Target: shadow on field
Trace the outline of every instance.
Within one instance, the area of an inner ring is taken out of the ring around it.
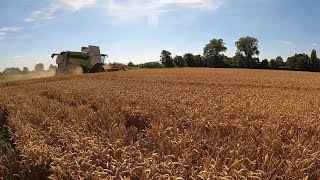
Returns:
[[[9,111],[7,110],[0,110],[0,151],[3,153],[7,153],[8,149],[14,148],[14,144],[12,136],[9,129],[8,119]]]
[[[150,118],[146,115],[138,111],[128,111],[124,113],[125,120],[124,125],[126,129],[126,135],[127,133],[125,140],[127,143],[128,144],[135,143],[137,140],[139,135],[143,135],[145,131],[150,125]]]

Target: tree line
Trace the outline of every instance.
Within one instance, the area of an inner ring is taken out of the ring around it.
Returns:
[[[37,63],[39,64],[36,64],[34,69],[35,70],[31,71],[27,68],[29,67],[25,67],[21,70],[20,68],[13,67],[7,68],[2,72],[0,72],[0,76],[3,75],[3,76],[8,75],[20,75],[36,72],[40,72],[45,71],[44,68],[44,64],[42,63]],[[55,70],[57,67],[51,64],[50,64],[49,68],[49,72],[51,70]]]
[[[138,67],[143,68],[180,67],[203,67],[226,68],[242,68],[265,69],[295,70],[298,71],[307,71],[320,72],[320,61],[317,57],[316,50],[313,49],[310,57],[306,54],[296,54],[284,61],[280,55],[274,59],[267,60],[267,59],[260,60],[258,57],[260,53],[259,47],[257,38],[248,36],[246,37],[241,37],[238,41],[234,42],[237,49],[235,55],[232,57],[228,57],[223,54],[227,49],[222,39],[212,39],[203,49],[203,54],[195,55],[191,53],[187,53],[182,56],[178,55],[172,58],[172,54],[167,50],[162,50],[159,62],[149,62],[137,65]],[[128,65],[130,67],[135,66],[131,61]]]

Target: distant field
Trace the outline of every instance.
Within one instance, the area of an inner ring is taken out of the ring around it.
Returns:
[[[0,177],[7,179],[21,178],[26,179],[48,178],[57,179],[122,179],[175,179],[221,179],[320,179],[320,73],[256,70],[187,68],[178,69],[137,70],[124,72],[115,72],[56,78],[46,78],[9,82],[0,84],[0,152]]]

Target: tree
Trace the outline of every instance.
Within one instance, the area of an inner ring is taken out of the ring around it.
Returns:
[[[129,67],[134,67],[136,65],[134,63],[130,61],[127,65]]]
[[[238,65],[234,67],[236,67],[245,68],[246,66],[246,62],[244,61],[246,61],[244,56],[239,52],[236,52],[235,56],[233,58],[234,64],[236,64]]]
[[[296,54],[293,56],[288,58],[287,63],[286,63],[289,69],[292,70],[305,71],[309,71],[310,69],[311,62],[309,56],[306,54]]]
[[[311,53],[311,57],[312,71],[319,71],[319,61],[317,57],[316,51],[314,48]]]
[[[108,63],[108,65],[113,66],[125,66],[125,64],[124,63],[116,62],[114,62],[110,63],[112,62]]]
[[[9,68],[6,68],[3,72],[4,75],[15,75],[22,74],[22,71],[18,68],[13,67]]]
[[[28,74],[29,73],[29,69],[26,67],[24,67],[22,72],[24,73],[22,74]]]
[[[253,68],[258,68],[259,62],[260,61],[259,58],[256,57],[254,58],[250,61],[250,67]]]
[[[39,63],[35,65],[35,71],[43,71],[44,69],[44,64],[43,63]]]
[[[284,66],[284,64],[283,60],[281,56],[278,56],[278,58],[277,56],[275,60],[278,67],[279,69],[280,66]]]
[[[260,51],[259,53],[258,47],[259,48],[258,44],[258,40],[256,38],[247,36],[248,37],[243,37],[238,40],[235,44],[237,48],[237,52],[243,55],[245,58],[244,64],[243,64],[245,68],[250,68],[252,64],[252,61],[254,61],[254,58],[252,58],[256,55],[259,55]]]
[[[195,58],[194,60],[194,55],[191,53],[186,53],[183,57],[183,58],[187,64],[188,67],[195,67],[196,65]]]
[[[58,67],[51,64],[49,66],[49,70],[56,70],[57,68]]]
[[[142,68],[162,68],[162,64],[161,64],[158,62],[147,62],[143,64],[139,64],[139,67]]]
[[[195,63],[195,67],[204,67],[205,66],[203,60],[202,56],[200,55],[195,55],[194,58]]]
[[[262,69],[268,69],[268,65],[269,63],[267,59],[265,59],[261,61],[260,66]]]
[[[187,65],[187,64],[185,60],[182,56],[177,56],[179,55],[175,56],[173,60],[175,65],[179,67],[186,67]]]
[[[278,65],[276,60],[275,59],[271,59],[269,63],[269,67],[272,69],[278,69]]]
[[[172,60],[171,53],[169,51],[165,50],[164,49],[161,53],[160,58],[160,62],[166,67],[174,67],[173,58]]]
[[[206,59],[208,67],[222,67],[224,66],[223,61],[224,54],[220,54],[224,52],[228,49],[225,46],[225,44],[222,39],[212,39],[204,48],[204,58]]]
[[[238,61],[235,61],[235,59],[231,57],[225,56],[224,56],[223,60],[225,67],[232,68],[239,67],[239,65]]]

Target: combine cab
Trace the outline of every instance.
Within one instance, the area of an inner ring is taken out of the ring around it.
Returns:
[[[100,48],[97,46],[90,46],[88,47],[82,47],[81,52],[71,51],[64,51],[59,54],[52,54],[51,57],[53,58],[57,55],[56,62],[58,66],[58,67],[56,71],[56,76],[63,75],[72,75],[86,73],[93,73],[109,71],[109,70],[105,64],[105,60],[106,54],[100,54]],[[117,66],[113,66],[113,68],[117,68],[118,67],[118,70],[126,70],[125,66],[124,68],[123,68]]]

